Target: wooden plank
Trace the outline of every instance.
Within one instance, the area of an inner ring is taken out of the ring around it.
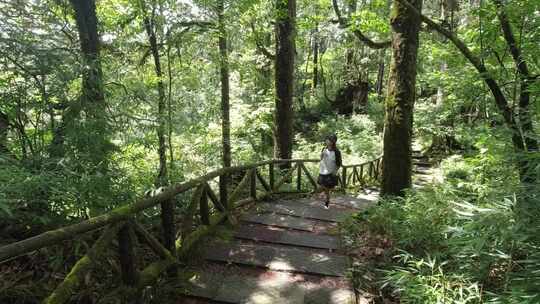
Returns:
[[[239,264],[251,266],[262,267],[270,270],[281,271],[287,271],[301,273],[334,276],[340,277],[345,275],[349,265],[348,257],[343,255],[332,253],[312,252],[314,250],[306,249],[279,247],[267,245],[257,245],[237,243],[218,243],[209,245],[208,249],[204,255],[207,260]]]
[[[268,213],[264,214],[250,214],[244,215],[241,219],[241,221],[266,225],[284,228],[306,231],[313,231],[316,221],[312,220],[298,218],[286,215],[278,215]]]
[[[259,204],[262,210],[279,214],[294,216],[302,218],[313,219],[328,222],[341,222],[351,211],[335,208],[331,208],[327,210],[323,208],[321,202],[319,208],[315,208],[307,204],[303,204],[293,201],[279,201],[270,203],[264,202]]]
[[[268,226],[256,225],[241,225],[234,233],[235,238],[251,240],[259,242],[297,246],[313,248],[337,250],[339,243],[339,236],[323,235],[306,232],[272,229]]]

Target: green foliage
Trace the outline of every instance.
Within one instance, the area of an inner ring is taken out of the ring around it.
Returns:
[[[383,285],[396,286],[394,292],[398,293],[402,302],[407,303],[444,303],[453,304],[482,303],[481,287],[476,283],[469,280],[464,276],[447,272],[445,268],[445,262],[438,262],[436,259],[429,256],[419,259],[407,253],[403,253],[397,256],[399,264],[403,265],[387,271],[383,272],[384,276]]]
[[[337,134],[338,140],[337,144],[342,153],[345,164],[357,164],[374,158],[380,155],[381,147],[380,135],[376,131],[375,122],[367,115],[358,114],[348,118],[336,115],[327,117],[314,126],[309,137],[297,139],[298,147],[295,151],[294,157],[301,157],[318,158],[323,147],[326,136],[332,134]]]
[[[354,242],[362,235],[381,235],[392,240],[394,258],[386,262],[371,265],[365,271],[377,274],[380,288],[408,303],[534,303],[540,300],[539,278],[540,261],[538,251],[540,244],[540,212],[535,208],[523,213],[523,206],[538,205],[538,185],[524,190],[517,181],[512,160],[508,158],[508,152],[495,138],[478,139],[479,153],[466,157],[453,156],[444,160],[441,165],[445,182],[410,193],[404,198],[383,200],[379,204],[356,216],[357,227],[346,225],[353,247],[364,246],[363,242]]]

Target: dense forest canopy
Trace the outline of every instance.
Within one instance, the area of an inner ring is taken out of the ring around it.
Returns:
[[[539,261],[538,220],[540,158],[538,149],[540,113],[540,2],[535,0],[270,0],[3,0],[0,4],[0,244],[6,244],[101,214],[131,202],[150,190],[191,179],[218,168],[270,159],[318,158],[326,135],[335,133],[346,164],[357,164],[383,155],[382,194],[405,197],[403,204],[421,206],[431,199],[440,209],[432,211],[445,219],[435,225],[433,235],[422,236],[442,241],[443,226],[463,230],[455,248],[467,260],[463,268],[478,266],[484,272],[470,276],[471,269],[452,272],[452,278],[463,284],[483,284],[494,301],[504,296],[518,304],[529,294],[538,301],[538,281],[524,284],[521,260]],[[432,197],[411,194],[413,149],[436,156],[448,177],[441,189],[430,189]],[[370,221],[383,220],[387,211],[405,226],[380,225],[404,238],[421,233],[419,209],[397,207],[392,197],[386,211],[378,211]],[[496,210],[478,222],[452,218],[450,201]],[[403,293],[403,299],[414,303],[414,284],[424,284],[409,278],[406,286],[397,286]],[[223,175],[217,193],[227,198],[227,186],[238,177]],[[443,259],[447,253],[430,240],[418,247],[437,251]],[[31,286],[37,299],[51,286]],[[472,245],[473,233],[485,236],[485,243]],[[508,230],[495,232],[497,221],[509,226]],[[173,210],[173,201],[162,203],[163,210]],[[174,248],[174,238],[165,240],[165,248]],[[498,251],[509,254],[497,260],[493,256]],[[408,242],[401,249],[415,248]]]

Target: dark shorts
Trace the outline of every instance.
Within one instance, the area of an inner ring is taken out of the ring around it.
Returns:
[[[320,174],[318,178],[318,184],[324,187],[329,188],[334,188],[338,183],[338,179],[336,175],[330,174],[325,175],[321,174]]]

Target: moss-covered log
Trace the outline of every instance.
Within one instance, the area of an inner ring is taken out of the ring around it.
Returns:
[[[67,302],[71,297],[76,288],[80,285],[85,275],[103,254],[107,253],[107,247],[115,236],[122,225],[120,224],[115,224],[115,225],[108,227],[92,247],[73,267],[62,283],[57,287],[49,297],[44,300],[43,304],[62,304]]]
[[[204,237],[209,235],[215,231],[219,224],[223,222],[227,217],[227,212],[221,213],[212,216],[210,220],[210,225],[206,226],[201,226],[189,235],[181,242],[176,242],[177,255],[180,260],[185,259],[198,242]],[[143,288],[152,285],[159,276],[162,273],[169,267],[175,264],[177,260],[165,259],[153,263],[149,265],[141,272],[139,282],[139,288]]]

